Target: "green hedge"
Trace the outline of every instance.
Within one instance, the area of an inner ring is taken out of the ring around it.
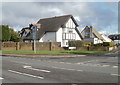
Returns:
[[[79,47],[83,46],[83,42],[79,40],[73,41],[75,40],[67,42],[69,43],[69,47]]]
[[[93,44],[90,46],[103,46],[103,43],[99,43],[97,44]]]
[[[114,42],[102,42],[104,43],[93,44],[90,46],[106,46],[113,47],[114,46]]]
[[[114,42],[103,42],[103,46],[108,46],[113,47],[114,46]]]

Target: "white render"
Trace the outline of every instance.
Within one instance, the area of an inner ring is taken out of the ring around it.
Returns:
[[[41,42],[49,42],[47,41],[54,42],[61,42],[61,47],[68,47],[68,41],[72,39],[73,40],[81,40],[81,38],[78,34],[75,29],[76,27],[76,26],[72,19],[70,18],[67,23],[66,23],[64,28],[60,27],[62,28],[59,28],[59,30],[55,32],[46,32],[46,34],[38,41]]]
[[[103,43],[103,41],[98,39],[99,38],[85,38],[83,41],[86,43],[93,43],[94,44]]]
[[[57,32],[46,32],[44,36],[38,41],[41,42],[55,42],[56,40],[56,35],[55,37],[56,33]]]
[[[102,41],[107,42],[112,42],[112,40],[110,38],[103,34],[100,35],[102,36],[104,40]]]

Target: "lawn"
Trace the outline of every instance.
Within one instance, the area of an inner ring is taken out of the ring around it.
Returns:
[[[35,51],[26,51],[21,50],[17,51],[2,51],[2,53],[12,54],[43,54],[54,55],[67,54],[87,54],[98,53],[102,53],[106,51],[73,51],[75,50],[69,51],[38,51],[35,53],[33,52]]]

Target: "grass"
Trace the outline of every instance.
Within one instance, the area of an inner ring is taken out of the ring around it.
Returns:
[[[98,53],[102,53],[106,51],[37,51],[36,54],[41,54],[54,55],[67,54],[87,54]],[[19,50],[17,51],[2,51],[2,53],[13,54],[35,54],[34,51],[27,51]]]

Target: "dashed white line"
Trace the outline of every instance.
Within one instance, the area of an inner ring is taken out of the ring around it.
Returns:
[[[71,63],[65,62],[67,63],[65,64],[73,64]]]
[[[118,66],[113,66],[113,68],[118,68]]]
[[[102,65],[102,67],[107,67],[111,65],[109,65]]]
[[[23,66],[23,68],[36,71],[48,72],[48,73],[52,71],[44,70],[40,69],[32,68],[32,66]]]
[[[64,62],[58,62],[61,63],[66,63]]]
[[[18,72],[19,71],[7,70],[10,72],[22,75],[32,77],[40,79],[44,79],[44,78],[39,76],[35,76],[30,74]]]
[[[5,78],[0,77],[0,81],[1,80]]]
[[[52,66],[54,67],[51,68],[61,69],[66,70],[77,71],[81,71],[82,72],[84,70],[78,70],[74,69],[62,68]]]
[[[119,74],[110,74],[113,76],[120,76]]]

